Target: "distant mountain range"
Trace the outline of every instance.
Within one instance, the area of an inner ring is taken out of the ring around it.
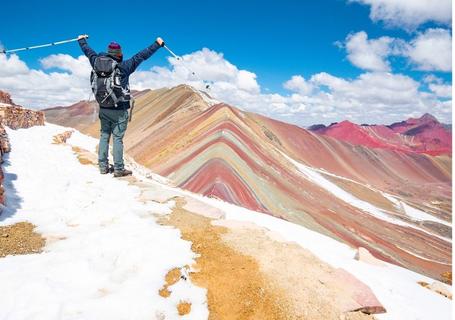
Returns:
[[[170,179],[178,186],[207,196],[214,197],[251,209],[288,220],[340,240],[354,247],[366,247],[379,258],[437,278],[444,272],[451,270],[451,180],[451,140],[447,130],[430,115],[387,126],[360,126],[346,121],[326,127],[314,127],[309,130],[252,113],[213,100],[205,93],[184,85],[173,88],[136,92],[136,107],[125,138],[125,151],[139,163]],[[97,109],[95,103],[83,101],[68,107],[58,107],[45,110],[47,121],[75,128],[93,136],[98,136],[99,124],[94,113]]]
[[[360,145],[372,148],[379,148],[412,152],[423,153],[431,155],[440,155],[442,154],[451,155],[452,151],[451,125],[442,124],[434,117],[428,113],[419,118],[411,118],[405,121],[394,123],[390,125],[358,125],[348,121],[344,121],[339,123],[334,123],[329,126],[321,125],[315,125],[308,128],[313,132],[335,138],[339,140],[348,142],[355,145]]]

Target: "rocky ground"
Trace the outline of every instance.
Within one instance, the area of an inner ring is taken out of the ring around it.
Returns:
[[[30,223],[26,222],[21,222],[12,225],[6,226],[0,226],[0,258],[9,255],[15,255],[35,253],[39,253],[45,244],[45,240],[37,233],[32,230],[36,227]]]

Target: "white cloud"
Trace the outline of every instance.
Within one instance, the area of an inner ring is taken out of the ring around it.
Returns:
[[[405,53],[416,66],[418,70],[433,71],[435,70],[448,72],[452,70],[452,37],[449,30],[437,28],[439,29],[429,29],[424,32],[419,34],[416,38],[411,41]]]
[[[429,84],[429,89],[439,97],[444,98],[451,98],[452,96],[452,85],[442,84]]]
[[[406,108],[420,102],[418,89],[419,83],[405,75],[375,72],[373,73],[365,73],[353,80],[347,80],[332,76],[326,73],[320,73],[313,76],[311,80],[320,85],[328,87],[333,100],[339,108],[348,109],[358,114],[370,112],[374,110],[383,110],[385,114],[386,108]]]
[[[443,79],[440,78],[432,74],[428,74],[423,77],[422,82],[428,85],[428,89],[435,95],[440,98],[451,98],[452,96],[452,85],[450,84],[444,83]]]
[[[430,21],[450,25],[452,20],[452,0],[347,0],[350,2],[357,2],[362,4],[371,6],[370,13],[370,18],[374,21],[382,21],[391,26],[405,28],[403,29],[412,30],[424,23]]]
[[[391,46],[394,40],[394,39],[386,36],[375,39],[369,40],[366,32],[361,31],[347,36],[345,47],[348,53],[347,58],[352,64],[364,70],[377,71],[390,71],[390,67],[389,63],[386,59],[392,52]]]
[[[348,35],[342,47],[346,48],[348,60],[354,65],[364,70],[373,71],[391,71],[391,67],[388,58],[394,56],[405,58],[414,69],[425,71],[438,71],[447,72],[451,71],[452,38],[449,30],[438,28],[436,29],[427,29],[424,33],[419,33],[412,39],[408,42],[398,38],[382,37],[375,39],[369,39],[366,32],[362,31]]]
[[[223,54],[204,48],[191,54],[182,56],[182,60],[178,60],[174,58],[169,58],[171,69],[160,67],[154,67],[147,71],[138,71],[132,75],[131,82],[141,89],[150,88],[155,88],[163,86],[173,86],[184,82],[188,82],[193,85],[197,86],[201,79],[207,80],[210,82],[215,82],[226,89],[233,88],[247,92],[258,93],[260,88],[256,80],[256,74],[246,70],[240,70],[234,65],[224,59]]]
[[[8,55],[0,54],[0,90],[4,90],[10,93],[16,103],[29,107],[36,108],[41,108],[59,105],[67,105],[83,99],[88,99],[90,92],[89,75],[90,71],[90,67],[86,58],[83,55],[76,59],[68,55],[53,55],[41,60],[42,69],[30,69],[16,54]],[[46,69],[55,69],[59,71],[45,72]]]
[[[29,72],[29,70],[27,66],[24,62],[20,60],[18,56],[14,55],[13,55],[8,58],[8,56],[4,54],[0,54],[0,77],[5,77],[17,75],[21,75],[25,74]]]
[[[305,80],[303,76],[297,75],[293,75],[290,80],[286,81],[283,85],[284,88],[289,90],[298,92],[304,95],[307,94],[312,93],[310,92],[314,89],[313,88],[312,84]]]
[[[81,55],[76,59],[66,54],[57,54],[46,57],[40,60],[41,64],[44,69],[49,69],[56,68],[70,73],[75,76],[82,78],[87,78],[91,71],[91,67],[86,57]]]
[[[382,72],[366,72],[354,79],[341,78],[324,72],[312,75],[308,80],[300,75],[295,75],[283,84],[290,94],[267,93],[260,86],[254,73],[237,67],[224,58],[222,54],[208,49],[202,50],[183,56],[184,62],[169,57],[169,67],[154,67],[148,70],[137,71],[131,78],[131,87],[137,89],[171,87],[185,82],[203,90],[205,86],[188,68],[195,72],[197,76],[211,83],[210,96],[245,110],[256,112],[288,122],[304,125],[319,123],[327,123],[348,119],[361,123],[388,123],[403,119],[411,113],[421,114],[427,112],[434,114],[442,121],[451,122],[451,99],[447,100],[447,86],[443,82],[428,78],[428,87],[430,91],[419,91],[420,83],[405,75]],[[0,55],[0,90],[10,91],[15,101],[25,106],[41,108],[59,105],[68,105],[83,99],[87,99],[90,93],[89,80],[90,67],[86,58],[82,56],[75,58],[68,55],[54,55],[41,59],[41,69],[31,69],[15,55],[9,56]]]

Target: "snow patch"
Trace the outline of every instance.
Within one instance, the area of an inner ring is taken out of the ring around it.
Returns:
[[[452,228],[452,224],[441,219],[435,217],[425,212],[411,206],[401,201],[400,202],[400,203],[404,210],[406,214],[414,220],[419,221],[430,221],[445,225]]]
[[[312,168],[296,161],[280,151],[280,153],[298,169],[301,173],[307,177],[307,179],[318,185],[343,201],[363,211],[364,212],[384,221],[394,224],[418,230],[430,235],[444,240],[449,242],[453,241],[451,239],[432,233],[424,229],[411,224],[396,218],[390,215],[385,211],[371,204],[356,197],[339,187],[334,183],[327,179],[321,174]],[[431,217],[430,215],[426,214],[426,215]]]
[[[194,263],[195,254],[191,250],[191,243],[180,238],[180,232],[176,229],[161,226],[154,221],[153,214],[169,213],[174,203],[141,202],[137,199],[141,190],[109,175],[100,175],[96,167],[80,165],[69,145],[52,145],[52,137],[66,129],[55,125],[15,130],[6,129],[13,147],[4,164],[5,183],[7,206],[0,217],[0,226],[27,220],[37,226],[36,231],[49,240],[41,254],[10,256],[0,259],[0,281],[3,292],[0,311],[0,319],[153,319],[160,316],[170,319],[177,318],[177,302],[184,299],[192,304],[192,311],[185,319],[207,319],[206,290],[195,286],[189,280],[173,287],[171,298],[166,300],[157,293],[165,282],[165,275],[171,269]],[[76,131],[70,141],[90,151],[94,151],[94,143]]]

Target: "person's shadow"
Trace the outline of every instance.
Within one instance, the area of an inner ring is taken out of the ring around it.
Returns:
[[[0,218],[0,222],[14,215],[21,207],[22,200],[18,194],[13,181],[17,180],[17,174],[8,172],[8,169],[11,165],[9,158],[9,153],[5,153],[7,154],[3,154],[3,161],[2,168],[4,179],[2,184],[4,189],[4,193],[3,196],[5,201],[5,205],[1,207]]]

